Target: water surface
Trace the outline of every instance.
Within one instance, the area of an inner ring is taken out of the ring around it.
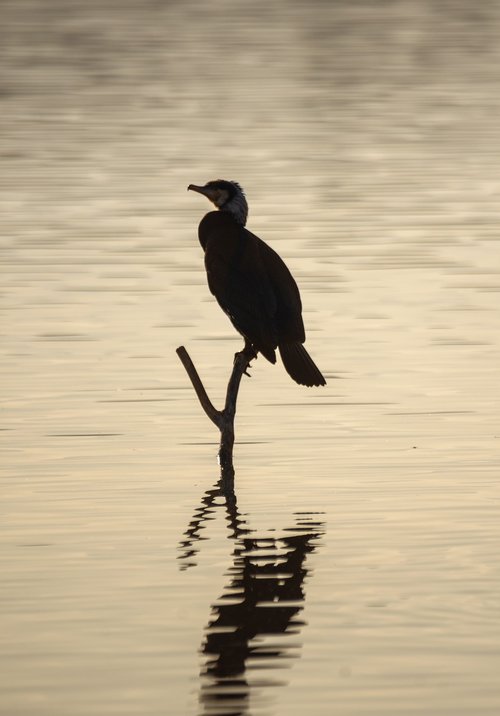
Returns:
[[[253,716],[497,715],[500,709],[499,438],[498,394],[500,279],[498,203],[500,12],[496,2],[320,2],[135,2],[3,1],[1,26],[2,218],[3,511],[2,526],[2,712],[7,716],[56,716],[249,714]],[[195,227],[208,206],[185,187],[219,177],[237,180],[247,189],[251,228],[283,255],[301,286],[309,350],[329,381],[324,390],[303,389],[260,357],[242,386],[238,403],[235,495],[222,495],[217,485],[217,435],[197,402],[174,348],[186,344],[215,403],[220,406],[239,339],[208,293]]]

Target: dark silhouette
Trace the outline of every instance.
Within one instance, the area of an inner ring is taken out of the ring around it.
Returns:
[[[203,194],[220,210],[206,213],[199,226],[199,240],[205,252],[205,263],[210,290],[235,327],[245,340],[244,354],[250,359],[255,358],[259,352],[271,363],[276,363],[275,349],[278,348],[286,371],[297,383],[308,386],[326,385],[326,381],[302,344],[305,340],[300,294],[296,283],[287,267],[278,254],[259,238],[245,228],[248,210],[245,194],[237,182],[216,179],[203,186],[189,185],[188,189]]]
[[[203,714],[241,716],[249,713],[251,696],[256,687],[247,677],[247,669],[259,667],[271,674],[276,669],[289,667],[292,660],[300,655],[298,638],[304,622],[299,616],[305,601],[304,582],[309,572],[305,564],[306,556],[315,551],[324,530],[321,514],[297,513],[292,527],[285,530],[282,536],[256,535],[254,530],[249,529],[237,506],[235,492],[229,493],[219,484],[205,493],[180,545],[181,568],[186,569],[196,565],[195,558],[203,540],[208,538],[201,534],[218,507],[225,507],[229,538],[234,541],[232,566],[228,569],[229,581],[222,595],[213,603],[201,652],[205,658],[201,673],[200,700]],[[258,687],[286,685],[286,680],[259,677]]]

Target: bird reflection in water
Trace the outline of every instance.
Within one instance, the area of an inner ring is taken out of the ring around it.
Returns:
[[[202,536],[207,521],[213,519],[215,511],[221,507],[225,508],[229,537],[234,541],[233,562],[228,571],[229,581],[222,594],[211,606],[211,613],[201,648],[204,662],[201,673],[200,698],[203,713],[212,716],[237,716],[249,713],[250,697],[255,708],[259,689],[270,686],[285,686],[287,681],[252,677],[252,671],[286,668],[294,658],[299,658],[301,644],[296,640],[305,623],[299,616],[304,607],[305,594],[304,583],[311,571],[305,566],[306,556],[317,549],[325,528],[321,513],[294,513],[294,524],[282,532],[280,536],[266,534],[259,536],[247,524],[238,509],[236,495],[219,484],[205,492],[181,543],[179,560],[182,570],[196,565],[195,557],[206,537]]]

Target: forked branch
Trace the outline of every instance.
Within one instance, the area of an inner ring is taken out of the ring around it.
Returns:
[[[234,422],[237,398],[242,375],[247,371],[251,358],[244,350],[236,354],[231,375],[227,387],[225,405],[223,410],[217,410],[211,402],[195,367],[186,349],[181,345],[176,351],[190,379],[202,407],[209,418],[219,428],[220,434],[219,461],[221,469],[221,476],[227,487],[232,485],[232,481],[234,477],[233,457],[234,435]]]

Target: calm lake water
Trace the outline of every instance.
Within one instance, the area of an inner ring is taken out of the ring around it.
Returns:
[[[1,716],[333,716],[497,716],[500,712],[500,489],[499,484],[500,230],[500,4],[495,0],[287,1],[35,0],[3,0],[1,7],[2,309],[3,439],[1,550]],[[259,358],[242,384],[238,403],[235,494],[223,496],[217,488],[217,431],[203,414],[174,348],[186,345],[216,405],[221,405],[239,338],[208,292],[196,228],[209,203],[185,187],[219,177],[238,180],[248,192],[251,228],[284,257],[301,286],[309,350],[329,381],[323,390],[296,386],[281,368]]]

